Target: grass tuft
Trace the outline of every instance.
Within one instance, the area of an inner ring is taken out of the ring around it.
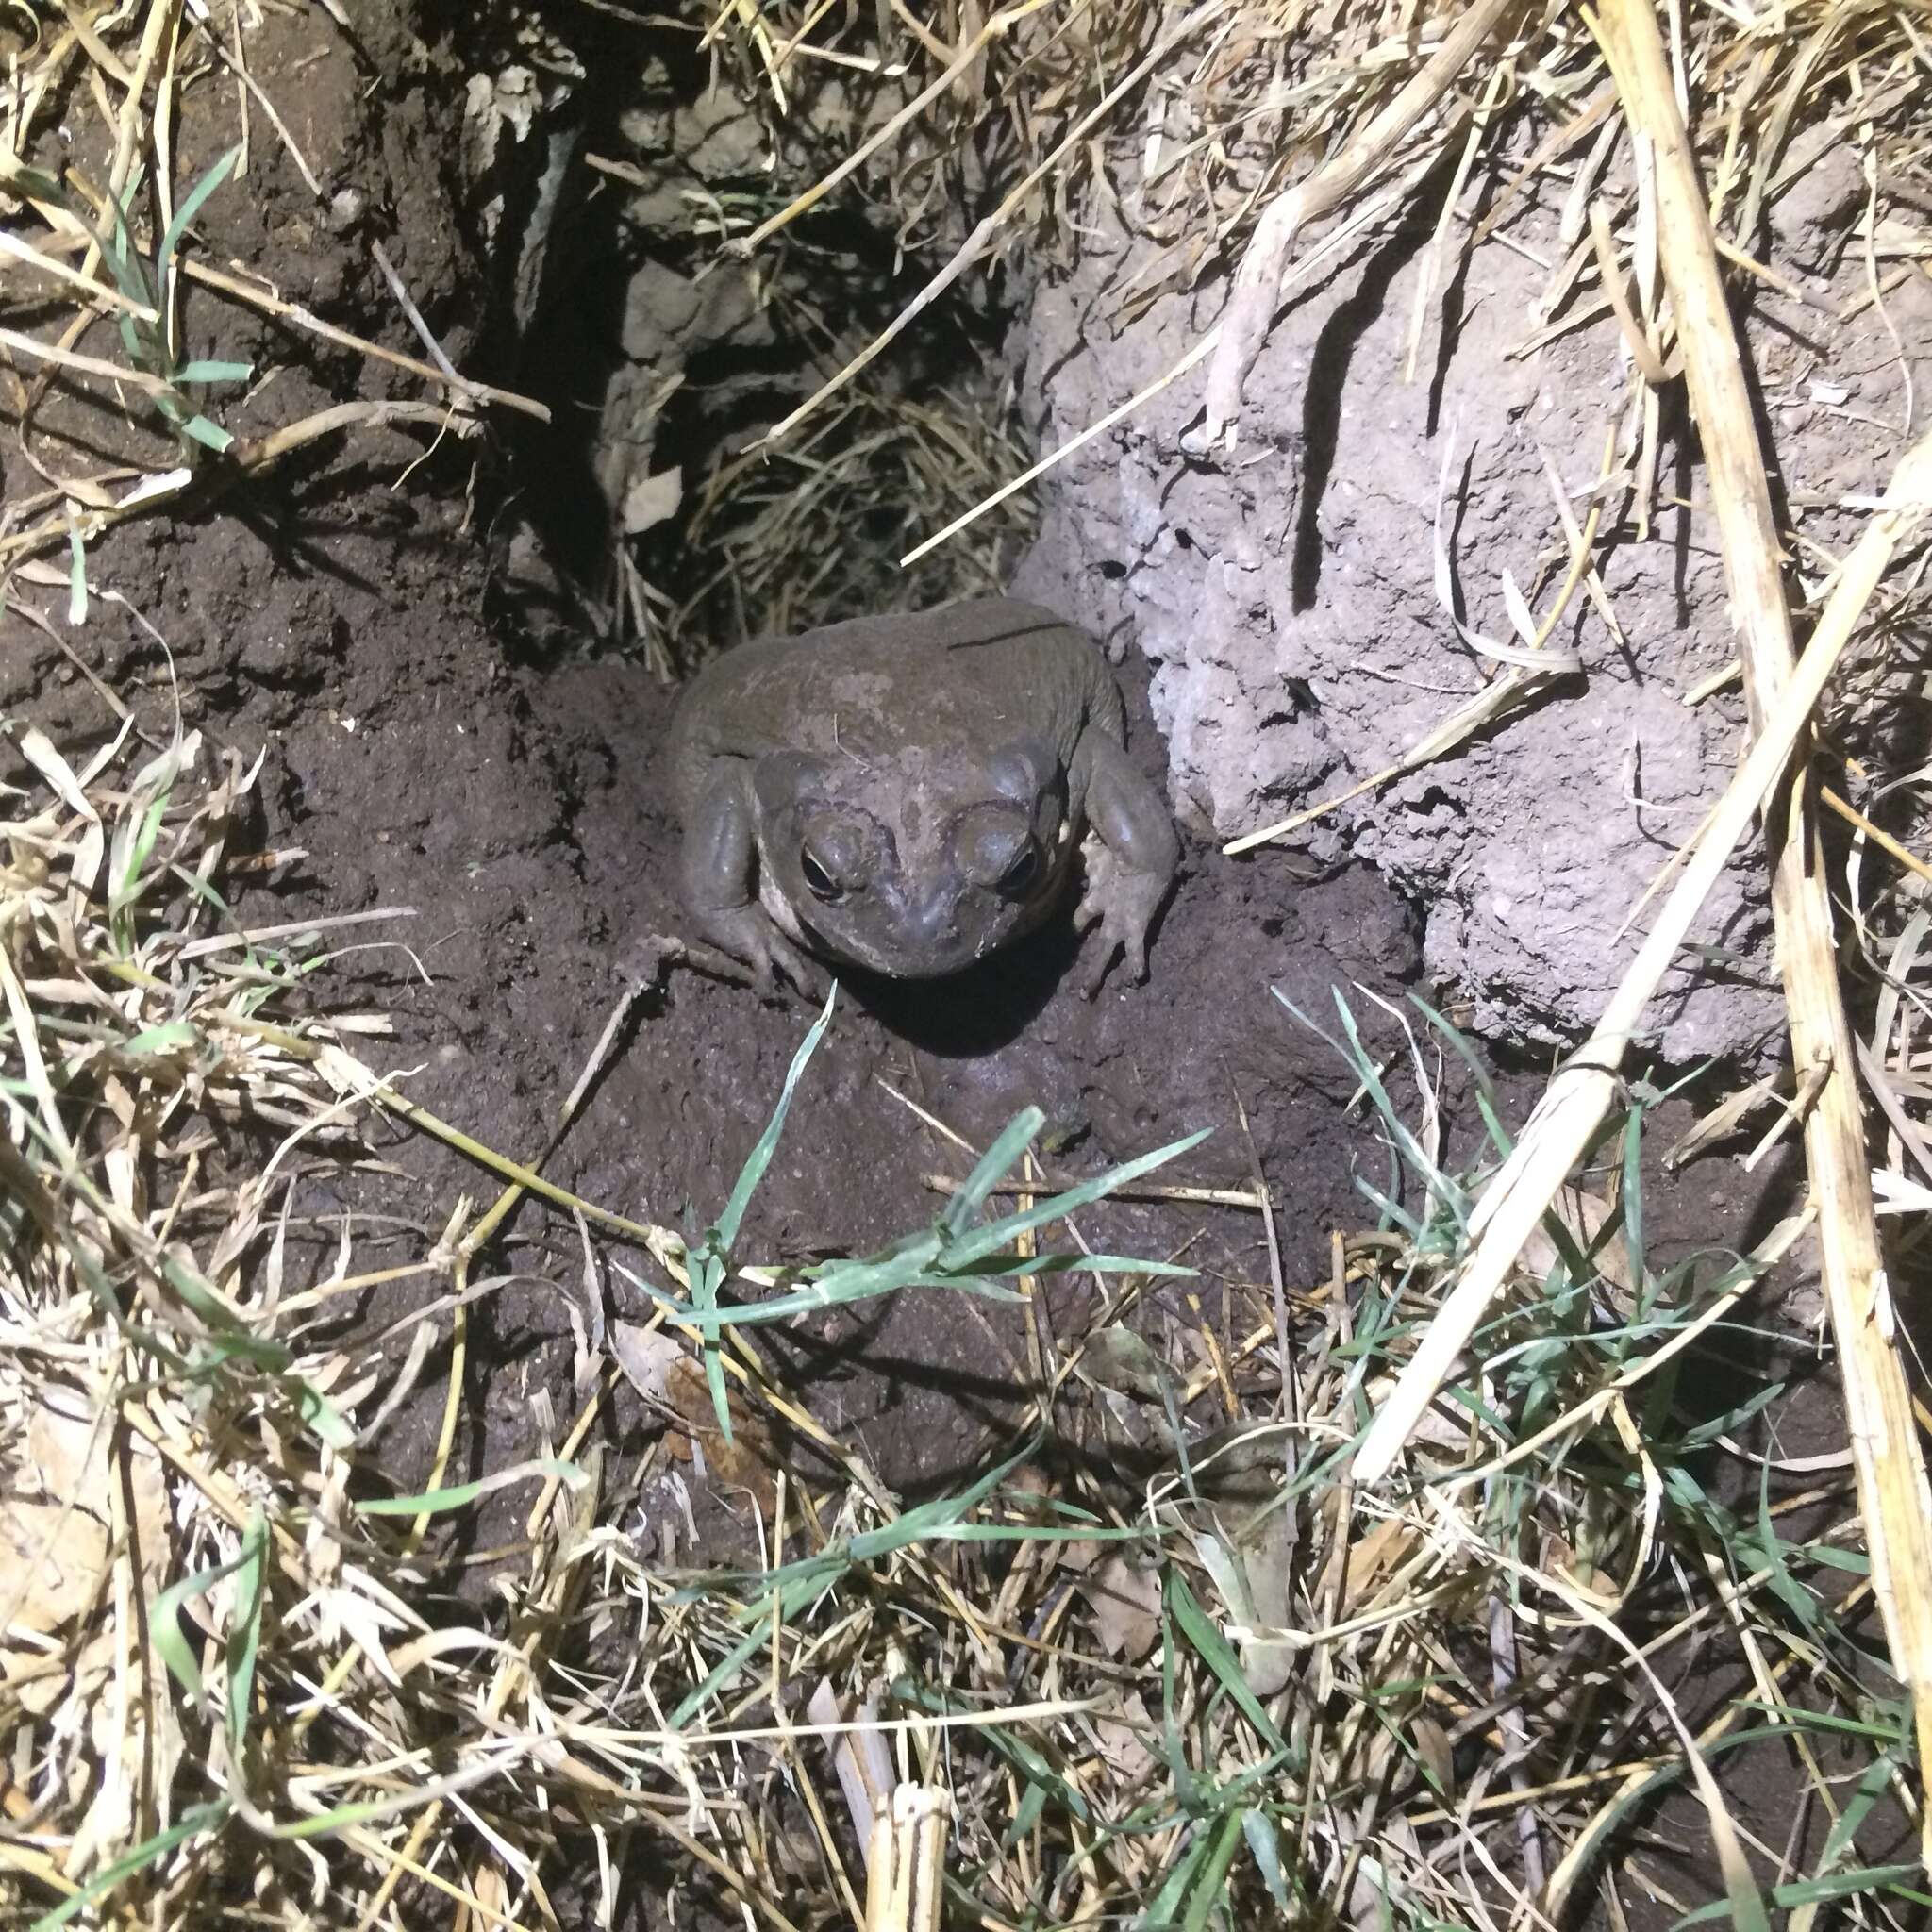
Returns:
[[[1345,1003],[1321,1020],[1387,1153],[1324,1281],[1232,1281],[1211,1324],[1166,1259],[1088,1252],[1086,1224],[1191,1141],[1087,1178],[1038,1173],[1033,1112],[942,1181],[942,1211],[885,1253],[780,1272],[746,1253],[745,1214],[784,1111],[706,1238],[626,1220],[432,1117],[370,1062],[381,1017],[326,1010],[328,931],[245,930],[227,905],[234,829],[257,772],[182,729],[150,741],[99,681],[118,734],[66,748],[16,720],[0,833],[0,1903],[9,1923],[347,1927],[617,1924],[640,1883],[778,1931],[857,1919],[872,1830],[902,1781],[949,1794],[944,1910],[980,1926],[1538,1924],[1657,1901],[1682,1924],[1901,1920],[1932,1901],[1907,1847],[1923,1802],[1907,1695],[1889,1673],[1848,1453],[1789,1454],[1809,1421],[1762,1284],[1808,1227],[1804,1208],[1742,1254],[1666,1252],[1651,1205],[1654,1090],[1609,1081],[1515,1244],[1370,1482],[1359,1452],[1471,1265],[1487,1187],[1528,1141],[1444,1015],[1416,1009],[1411,1112]],[[1023,265],[1052,274],[1096,204],[1127,192],[1158,248],[1095,328],[1248,273],[1252,314],[1441,187],[1410,346],[1470,248],[1510,230],[1533,189],[1561,200],[1562,242],[1524,348],[1601,325],[1613,425],[1586,505],[1552,478],[1560,584],[1542,608],[1505,582],[1515,641],[1469,641],[1509,670],[1375,780],[1448,755],[1569,660],[1545,647],[1580,591],[1607,624],[1608,494],[1649,534],[1680,319],[1664,298],[1654,175],[1632,158],[1627,100],[1587,11],[1500,7],[1478,66],[1444,75],[1451,14],[1142,0],[857,9],[786,3],[708,12],[705,48],[786,118],[808,115],[826,75],[867,97],[850,166],[729,243],[760,266],[808,208],[844,195],[888,210],[924,290],[883,340],[831,331],[805,407],[696,488],[690,540],[718,561],[677,623],[795,630],[858,598],[881,547],[933,558],[908,601],[999,586],[1026,511],[996,534],[980,515],[1034,480],[1000,402],[913,406],[869,367],[947,291]],[[102,15],[38,8],[0,103],[0,247],[37,320],[0,334],[22,446],[45,487],[0,506],[0,574],[18,612],[23,564],[64,547],[71,616],[86,617],[86,548],[117,522],[201,501],[323,437],[399,422],[474,434],[486,408],[539,407],[352,337],[198,251],[239,159],[224,155],[173,206],[173,129],[209,22],[158,0]],[[1803,0],[1774,12],[1667,12],[1663,92],[1689,101],[1724,273],[1844,324],[1924,275],[1924,28],[1907,8]],[[932,1288],[1013,1302],[1029,1320],[1024,1421],[946,1494],[900,1499],[756,1347],[758,1327]],[[587,1261],[629,1265],[654,1312],[606,1332],[555,1282],[581,1332],[576,1409],[479,1476],[451,1468],[478,1268],[510,1204],[531,1191],[579,1215]],[[1876,816],[1924,785],[1858,770],[1841,904],[1877,992],[1855,1057],[1882,1114],[1877,1196],[1914,1264],[1928,1207],[1923,866]],[[230,440],[196,391],[249,372],[181,351],[181,282],[408,375],[425,401],[353,403]],[[507,1183],[482,1217],[459,1200],[431,1233],[325,1205],[377,1113],[438,1135]],[[1765,217],[1834,146],[1856,154],[1871,194],[1844,241],[1869,271],[1858,301],[1829,315],[1764,253]],[[1924,561],[1903,501],[1873,523],[1886,556],[1796,529],[1818,675],[1892,561]],[[514,1491],[523,1537],[483,1608],[450,1592],[440,1529]],[[1861,633],[1860,696],[1883,716],[1923,614],[1915,577]],[[1423,1041],[1476,1071],[1482,1155],[1462,1159],[1425,1075]],[[638,1467],[602,1457],[595,1430],[622,1375],[667,1424]],[[691,1497],[707,1474],[752,1506],[736,1562],[705,1561]],[[387,1469],[384,1426],[411,1397],[440,1397],[446,1425],[426,1471]],[[1185,358],[1078,439],[1109,432],[1195,367],[1241,368],[1207,318]],[[114,456],[64,440],[46,401],[75,390],[127,436]],[[392,1332],[343,1332],[338,1311],[399,1280],[424,1298]],[[1172,1207],[1272,1214],[1274,1192],[1160,1187]],[[1755,1838],[1754,1781],[1798,1792],[1789,1841]],[[1042,1283],[1091,1273],[1086,1319],[1050,1331]],[[1753,1158],[1808,1116],[1832,1069],[1807,1068]],[[58,136],[70,108],[112,155],[95,180]],[[1774,1099],[1770,1083],[1707,1119],[1707,1141]],[[1713,1848],[1686,1877],[1671,1841]],[[640,587],[639,632],[670,620]],[[675,1546],[639,1539],[647,1502]]]

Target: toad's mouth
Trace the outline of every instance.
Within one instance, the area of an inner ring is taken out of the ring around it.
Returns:
[[[904,946],[828,935],[809,920],[804,920],[807,943],[820,954],[897,980],[927,980],[943,978],[967,970],[996,948],[1000,941],[993,935],[974,941],[961,939],[941,944],[909,941]]]

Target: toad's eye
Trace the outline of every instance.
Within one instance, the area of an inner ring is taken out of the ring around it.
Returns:
[[[998,889],[1002,894],[1015,897],[1022,896],[1031,890],[1039,880],[1042,865],[1041,855],[1037,844],[1029,841],[999,878]]]
[[[815,896],[823,902],[831,903],[843,896],[843,889],[826,868],[807,846],[800,851],[800,869],[807,885]]]

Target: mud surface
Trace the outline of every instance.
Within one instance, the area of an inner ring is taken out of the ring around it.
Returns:
[[[236,912],[249,928],[396,908],[409,917],[328,932],[338,958],[311,982],[318,1008],[386,1012],[395,1031],[362,1047],[410,1098],[514,1160],[532,1158],[657,936],[677,933],[675,838],[658,754],[675,693],[632,665],[520,665],[481,623],[482,560],[429,472],[408,504],[330,475],[258,507],[310,539],[294,550],[234,519],[115,540],[96,574],[145,613],[172,648],[187,723],[248,760],[264,751],[259,847],[307,853],[278,882],[242,887]],[[1413,1095],[1406,1044],[1381,1002],[1401,1002],[1420,964],[1413,922],[1365,866],[1309,875],[1234,864],[1194,844],[1153,949],[1150,983],[1083,998],[1067,971],[1080,944],[1066,921],[974,975],[943,985],[848,987],[747,1225],[745,1254],[781,1261],[875,1248],[938,1210],[928,1174],[962,1175],[972,1158],[912,1107],[979,1149],[1027,1105],[1046,1113],[1050,1169],[1080,1176],[1205,1126],[1215,1131],[1173,1177],[1246,1191],[1261,1174],[1276,1197],[1284,1272],[1291,1286],[1326,1277],[1331,1230],[1374,1224],[1358,1178],[1399,1194],[1403,1185],[1340,1053],[1290,1015],[1278,994],[1336,1036],[1342,993],[1398,1092]],[[811,1014],[686,970],[656,982],[546,1174],[606,1208],[684,1229],[716,1215],[769,1112]],[[891,1489],[911,1493],[944,1486],[1008,1439],[1031,1375],[1024,1325],[1010,1308],[928,1295],[758,1335],[808,1390],[818,1419],[867,1453]],[[359,1268],[414,1256],[465,1191],[487,1204],[498,1184],[434,1141],[399,1128],[378,1154],[408,1181],[317,1160],[300,1195],[292,1251],[320,1274],[333,1257],[342,1208],[355,1209]],[[538,1453],[570,1400],[571,1330],[558,1291],[522,1280],[478,1305],[468,1466],[475,1473]],[[1158,1339],[1191,1293],[1214,1320],[1231,1285],[1244,1308],[1271,1291],[1260,1217],[1241,1208],[1109,1204],[1078,1220],[1094,1249],[1183,1258],[1200,1276],[1152,1297],[1135,1320]],[[106,708],[17,624],[8,626],[8,703],[70,744],[107,735]],[[1705,1163],[1653,1208],[1661,1236],[1752,1238],[1788,1180],[1776,1168],[1737,1199],[1725,1163]],[[172,699],[167,658],[137,625],[108,605],[83,637],[96,668],[158,733]],[[567,1218],[526,1206],[491,1252],[504,1272],[575,1289],[582,1252]],[[1099,1304],[1091,1277],[1055,1282],[1042,1310],[1052,1334],[1083,1330]],[[335,1336],[369,1335],[414,1303],[407,1283],[341,1311]],[[436,1416],[433,1403],[393,1432],[394,1477],[422,1474]],[[1473,1121],[1466,1078],[1431,1048],[1425,1063],[1452,1122]],[[632,1451],[660,1421],[620,1399],[610,1441]],[[645,1296],[614,1272],[602,1282],[611,1313],[643,1316]],[[1133,691],[1137,756],[1158,758],[1141,692]]]
[[[658,756],[675,693],[627,664],[518,667],[477,621],[481,564],[449,510],[430,524],[356,513],[295,562],[237,522],[109,546],[98,569],[154,621],[175,654],[188,723],[250,758],[266,746],[261,844],[308,854],[281,885],[246,888],[236,909],[249,926],[388,908],[413,908],[409,919],[341,931],[342,954],[316,983],[316,1002],[389,1011],[396,1030],[370,1058],[408,1070],[408,1094],[516,1159],[537,1147],[655,935],[676,934],[675,837]],[[1386,1181],[1372,1134],[1337,1134],[1336,1116],[1354,1086],[1341,1058],[1288,1015],[1271,987],[1334,1029],[1333,990],[1347,989],[1372,1040],[1391,1031],[1363,991],[1396,1000],[1416,972],[1416,946],[1405,913],[1362,867],[1274,886],[1197,851],[1159,929],[1151,983],[1084,999],[1065,973],[1079,945],[1068,920],[972,976],[935,986],[853,985],[796,1100],[786,1141],[755,1208],[746,1249],[780,1259],[875,1246],[932,1217],[939,1201],[923,1178],[969,1159],[906,1107],[914,1102],[977,1148],[1029,1104],[1045,1111],[1058,1167],[1082,1174],[1210,1124],[1216,1139],[1187,1161],[1187,1180],[1249,1188],[1256,1159],[1285,1193],[1284,1258],[1297,1281],[1326,1273],[1328,1227],[1359,1220],[1350,1175],[1362,1158]],[[564,1184],[626,1215],[682,1226],[715,1215],[774,1101],[811,1014],[685,971],[651,998],[550,1172]],[[973,1448],[964,1412],[1012,1391],[1016,1364],[998,1358],[977,1310],[927,1300],[839,1337],[849,1390],[825,1403],[834,1424],[905,1410],[881,1450],[896,1484],[939,1474]],[[161,651],[110,610],[98,625],[104,675],[158,724],[167,678]],[[1221,1214],[1188,1257],[1208,1277],[1266,1278],[1258,1219]],[[1198,1234],[1201,1215],[1116,1209],[1082,1225],[1095,1244],[1158,1252]],[[265,675],[264,659],[299,635],[300,661]],[[283,506],[307,529],[325,485]],[[50,724],[68,704],[16,690]],[[64,683],[77,724],[93,701],[82,685]],[[1158,754],[1142,708],[1137,745],[1149,762]],[[1253,1155],[1235,1122],[1238,1095],[1252,1126]],[[425,1175],[453,1172],[432,1153]]]
[[[408,917],[326,931],[336,959],[311,981],[316,1007],[392,1015],[365,1055],[418,1103],[512,1159],[533,1158],[655,936],[676,934],[675,839],[658,758],[675,691],[638,665],[532,652],[497,598],[476,496],[502,490],[506,472],[456,443],[367,427],[224,494],[205,515],[124,528],[89,553],[92,608],[71,646],[161,741],[179,711],[217,756],[262,757],[258,847],[305,855],[258,883],[237,874],[234,911],[251,928],[398,908]],[[1271,988],[1333,1029],[1332,990],[1346,986],[1372,1041],[1391,1034],[1369,995],[1398,1000],[1419,966],[1411,918],[1364,867],[1242,872],[1196,846],[1157,938],[1151,984],[1084,1000],[1065,980],[1078,943],[1065,922],[973,978],[939,987],[851,986],[748,1223],[744,1252],[774,1260],[872,1248],[931,1219],[941,1201],[925,1179],[972,1163],[914,1105],[976,1149],[1027,1105],[1046,1113],[1053,1166],[1079,1175],[1210,1124],[1218,1130],[1177,1179],[1247,1189],[1261,1172],[1281,1196],[1283,1263],[1294,1281],[1326,1275],[1329,1229],[1364,1218],[1352,1180],[1362,1161],[1388,1186],[1388,1158],[1360,1117],[1339,1122],[1355,1083],[1339,1056],[1287,1014]],[[455,73],[415,50],[379,47],[391,82],[378,105],[328,25],[279,23],[256,44],[259,77],[303,104],[292,130],[344,225],[333,235],[283,154],[258,152],[246,188],[209,205],[217,251],[240,254],[331,320],[408,353],[418,346],[377,283],[358,273],[377,237],[458,358],[484,306],[459,221]],[[601,1205],[640,1220],[700,1227],[721,1209],[811,1016],[685,972],[638,1005],[621,1048],[546,1173]],[[812,1379],[820,1419],[863,1441],[893,1489],[942,1482],[1008,1425],[1025,1369],[1022,1328],[992,1305],[925,1297],[770,1342]],[[398,1129],[384,1157],[408,1182],[318,1160],[292,1225],[296,1247],[323,1268],[349,1207],[369,1267],[441,1230],[461,1191],[487,1203],[497,1184],[434,1141]],[[476,1470],[530,1454],[569,1391],[570,1334],[554,1291],[513,1282],[478,1306],[478,1426],[463,1454]],[[381,365],[329,352],[237,306],[190,297],[191,346],[256,363],[257,382],[223,417],[240,438],[391,384]],[[1184,1250],[1210,1308],[1224,1283],[1267,1280],[1261,1224],[1246,1211],[1115,1207],[1081,1220],[1094,1247],[1157,1256]],[[112,735],[114,717],[41,631],[6,615],[3,702],[77,751]],[[506,1271],[575,1282],[581,1258],[569,1223],[525,1207],[494,1251]],[[341,1311],[339,1338],[373,1333],[410,1304],[406,1286]],[[396,1429],[397,1477],[421,1472],[433,1417],[403,1415]],[[1055,1288],[1047,1316],[1059,1328],[1085,1323],[1095,1284],[1072,1276]],[[184,175],[208,166],[215,141],[189,116],[179,134]],[[1158,774],[1162,749],[1134,688],[1133,753]],[[642,1310],[641,1293],[609,1275],[612,1308]],[[51,587],[31,595],[58,626],[64,598]]]

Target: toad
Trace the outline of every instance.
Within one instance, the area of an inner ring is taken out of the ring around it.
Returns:
[[[749,967],[767,991],[777,973],[808,992],[817,977],[803,955],[908,980],[951,974],[1042,924],[1080,874],[1076,926],[1100,930],[1085,990],[1095,993],[1118,952],[1135,980],[1144,978],[1147,932],[1176,871],[1178,841],[1163,798],[1125,757],[1124,701],[1102,655],[1088,636],[1031,604],[995,598],[917,615],[862,618],[791,638],[756,641],[718,656],[690,685],[671,727],[671,781],[684,827],[682,891],[699,935]]]

